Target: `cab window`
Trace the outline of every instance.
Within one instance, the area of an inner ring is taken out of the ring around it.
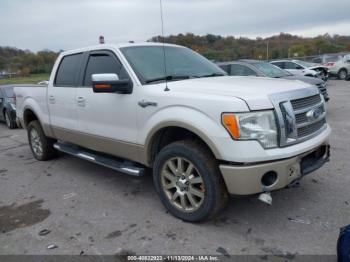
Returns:
[[[80,69],[81,67],[82,57],[83,57],[82,53],[78,53],[80,54],[68,55],[66,56],[62,59],[58,69],[56,75],[54,83],[55,86],[70,87],[74,87],[78,85]]]
[[[122,65],[117,59],[116,57],[108,52],[96,52],[98,53],[94,53],[90,54],[87,64],[85,72],[84,81],[83,85],[87,87],[92,86],[92,80],[91,78],[93,74],[104,74],[113,73],[118,75],[119,79],[128,79],[128,76],[125,70]]]

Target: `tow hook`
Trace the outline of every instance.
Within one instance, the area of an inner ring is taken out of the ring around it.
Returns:
[[[264,192],[260,194],[258,198],[261,201],[266,204],[271,205],[272,205],[272,197],[270,192]]]

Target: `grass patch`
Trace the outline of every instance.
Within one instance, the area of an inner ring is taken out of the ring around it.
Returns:
[[[41,81],[50,79],[49,78],[49,74],[36,74],[26,77],[18,77],[6,78],[0,79],[0,85],[13,84],[36,84]]]

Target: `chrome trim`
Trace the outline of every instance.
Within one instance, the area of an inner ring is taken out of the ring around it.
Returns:
[[[309,139],[318,135],[324,131],[327,127],[327,123],[323,125],[320,129],[313,133],[309,135],[302,137],[298,138],[298,128],[301,128],[323,120],[326,115],[325,105],[325,101],[318,88],[314,87],[315,88],[308,88],[274,94],[269,96],[269,98],[275,109],[276,116],[276,120],[279,126],[279,146],[284,147],[299,143]],[[323,106],[324,111],[323,115],[318,117],[317,120],[308,122],[304,126],[304,123],[297,124],[295,120],[296,115],[308,112],[313,109],[316,109]],[[294,110],[292,106],[291,101],[305,98],[310,97],[316,95],[320,95],[321,103],[312,106],[304,109],[298,110]],[[291,106],[293,111],[292,116],[291,115]],[[294,124],[294,128],[290,126]]]

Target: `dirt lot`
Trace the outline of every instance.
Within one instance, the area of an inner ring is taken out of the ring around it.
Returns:
[[[24,130],[9,131],[4,124],[0,124],[0,254],[93,254],[114,254],[124,252],[143,254],[255,254],[263,255],[284,254],[293,259],[293,254],[335,254],[336,241],[340,227],[350,223],[350,145],[350,102],[350,82],[331,81],[329,87],[331,100],[328,104],[328,121],[333,129],[331,140],[332,150],[331,162],[315,173],[304,178],[300,187],[282,190],[273,194],[273,205],[269,207],[258,201],[256,196],[241,198],[232,198],[227,209],[216,219],[210,222],[199,224],[185,223],[167,214],[157,197],[150,177],[133,178],[94,164],[65,155],[53,161],[39,162],[34,160],[27,144],[26,134]],[[51,244],[57,245],[56,249],[46,249]],[[51,232],[41,231],[46,229]]]

